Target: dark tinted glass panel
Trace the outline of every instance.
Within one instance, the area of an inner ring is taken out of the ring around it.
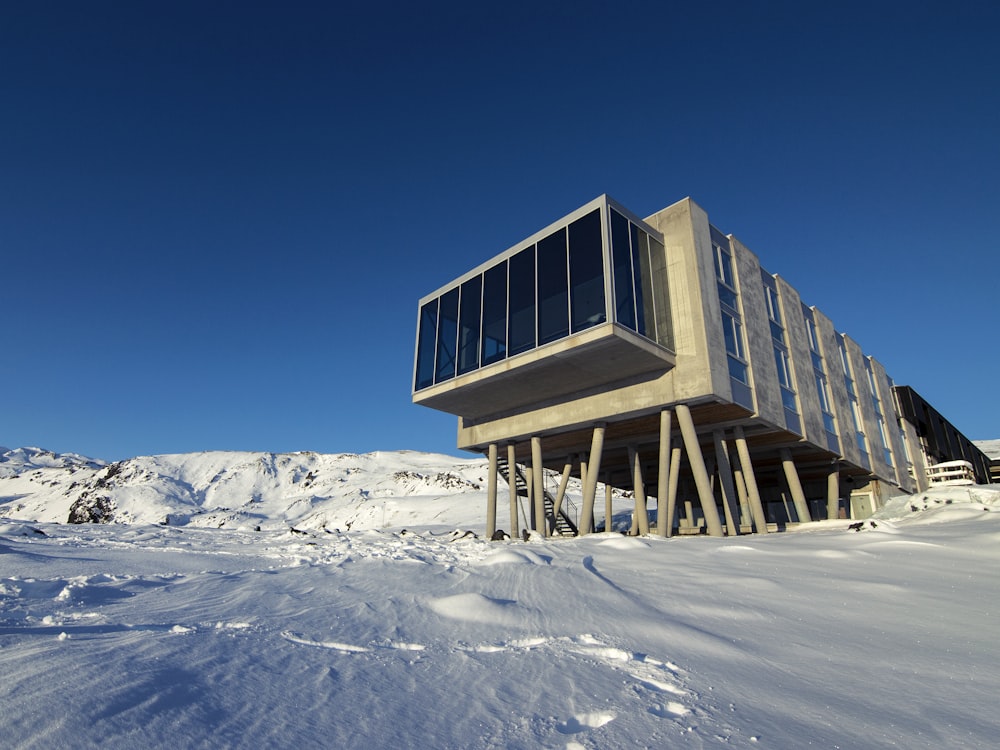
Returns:
[[[511,355],[534,348],[536,344],[535,323],[535,247],[531,246],[509,259],[509,305],[508,348]]]
[[[483,366],[503,359],[506,353],[507,299],[507,262],[505,261],[485,271],[484,276],[481,361]]]
[[[664,246],[653,237],[649,237],[649,262],[655,312],[656,340],[659,344],[672,350],[674,346],[667,274],[667,264]]]
[[[459,374],[470,372],[478,367],[480,324],[480,308],[482,288],[482,277],[478,276],[463,283],[461,287],[459,343],[458,370]]]
[[[640,328],[639,332],[651,339],[656,341],[656,313],[654,303],[654,295],[651,263],[650,258],[650,236],[642,230],[638,230],[638,261],[639,272],[637,282],[637,289],[641,290],[639,294],[643,310],[642,317],[644,328]]]
[[[435,382],[440,382],[455,376],[458,321],[459,288],[456,288],[442,295],[440,299],[436,364],[435,371]]]
[[[615,321],[634,330],[636,329],[635,304],[633,289],[629,235],[629,221],[624,217],[611,208],[610,212],[612,241],[612,256],[615,305]]]
[[[438,300],[434,299],[422,306],[420,310],[415,384],[417,390],[433,385],[434,373],[435,343],[436,337]]]
[[[636,321],[635,330],[647,336],[643,293],[641,259],[647,252],[647,245],[639,243],[646,238],[645,232],[640,232],[636,225],[629,223],[632,248],[632,265],[634,276],[633,282],[634,286],[636,314]]]
[[[567,336],[569,331],[568,284],[566,229],[561,229],[538,242],[538,321],[539,345]]]
[[[599,208],[569,225],[570,290],[572,330],[576,332],[606,321],[604,284],[603,251],[601,237],[601,222]]]

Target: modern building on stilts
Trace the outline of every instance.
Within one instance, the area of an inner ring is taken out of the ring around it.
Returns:
[[[587,533],[607,523],[612,488],[634,492],[637,533],[705,533],[716,536],[777,530],[793,522],[870,516],[888,495],[925,490],[928,465],[957,459],[971,463],[977,482],[989,482],[988,459],[909,388],[895,386],[882,366],[816,308],[807,305],[784,279],[763,269],[757,256],[734,237],[715,229],[704,210],[687,198],[643,220],[607,196],[601,196],[425,297],[419,304],[412,401],[458,416],[458,447],[489,456],[487,535],[497,530],[498,482],[509,484],[511,535],[528,528],[545,535]],[[570,513],[564,494],[571,475],[582,482],[582,506]],[[561,476],[556,490],[545,479],[553,471]],[[604,514],[594,509],[603,486]],[[649,497],[655,497],[655,516],[648,511]]]

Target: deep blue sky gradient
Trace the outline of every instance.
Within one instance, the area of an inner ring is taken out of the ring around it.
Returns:
[[[1000,148],[1000,5],[987,2],[706,3],[541,1],[527,3],[79,2],[8,3],[0,12],[0,231],[6,337],[0,353],[0,445],[36,445],[114,460],[135,455],[213,449],[340,452],[406,448],[455,453],[455,419],[409,403],[417,299],[605,191],[642,216],[691,195],[723,232],[732,232],[887,368],[897,383],[912,385],[972,439],[1000,438],[995,392]]]

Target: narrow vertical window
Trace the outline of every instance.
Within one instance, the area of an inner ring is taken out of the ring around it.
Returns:
[[[479,346],[481,319],[482,276],[476,276],[461,285],[459,329],[458,373],[463,374],[478,368],[479,364]]]
[[[539,345],[551,342],[568,335],[569,328],[567,232],[565,227],[539,241],[537,246],[538,326]]]
[[[454,288],[440,297],[435,375],[435,382],[441,382],[455,376],[458,332],[459,288]]]
[[[433,384],[434,377],[435,346],[437,331],[437,321],[438,299],[436,298],[421,306],[419,320],[415,390],[426,388]]]
[[[631,329],[636,331],[636,317],[630,243],[629,221],[623,216],[612,209],[610,214],[612,241],[612,254],[615,307],[615,321]]]
[[[601,233],[600,209],[595,210],[569,225],[569,253],[571,324],[574,333],[604,322],[606,318],[605,305],[603,252]]]
[[[507,262],[503,261],[487,270],[484,274],[481,356],[481,362],[484,366],[502,360],[506,354],[507,330]]]
[[[535,247],[532,245],[513,256],[509,262],[508,350],[510,355],[518,354],[536,347],[535,282]]]

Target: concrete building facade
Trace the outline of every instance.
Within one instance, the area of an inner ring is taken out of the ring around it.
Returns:
[[[491,461],[486,532],[497,529],[498,478],[510,486],[510,531],[529,528],[544,534],[598,530],[609,516],[611,487],[632,491],[636,500],[635,532],[732,534],[773,531],[793,522],[869,516],[887,494],[920,491],[926,461],[916,427],[899,413],[899,400],[885,368],[816,308],[807,305],[784,279],[767,271],[749,248],[712,225],[705,211],[688,197],[642,220],[608,196],[601,196],[422,299],[419,304],[412,401],[458,416],[458,447],[487,455]],[[582,507],[569,514],[564,490],[571,475],[583,482]],[[545,468],[560,474],[559,490],[546,489]],[[598,523],[597,494],[605,486],[604,515]]]

